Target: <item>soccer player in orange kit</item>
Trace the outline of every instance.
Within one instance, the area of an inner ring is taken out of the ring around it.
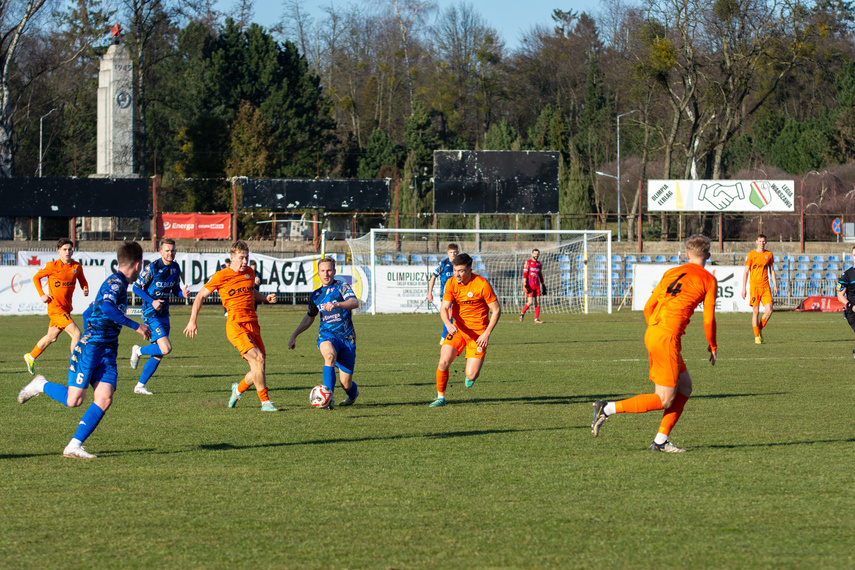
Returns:
[[[773,301],[772,288],[777,296],[777,285],[774,267],[774,255],[765,248],[768,239],[761,233],[756,240],[756,249],[748,253],[743,277],[742,298],[746,298],[746,285],[749,281],[750,275],[750,298],[749,302],[752,307],[752,325],[756,344],[762,344],[762,330],[766,325],[773,311]],[[764,313],[761,319],[758,312],[761,304],[764,308]]]
[[[63,330],[67,332],[71,338],[70,350],[73,350],[81,336],[81,331],[71,318],[73,293],[77,282],[81,285],[84,295],[88,296],[89,288],[81,265],[72,259],[74,248],[73,242],[67,238],[60,238],[57,243],[57,251],[59,259],[47,263],[34,276],[33,281],[42,301],[48,305],[47,309],[50,320],[48,331],[37,343],[33,350],[23,356],[30,374],[35,373],[35,360],[49,345],[56,341]],[[48,278],[48,293],[44,292],[41,283],[42,278]]]
[[[466,351],[465,386],[471,388],[480,373],[490,336],[498,321],[501,313],[500,304],[489,282],[484,278],[472,272],[472,257],[464,253],[456,256],[453,261],[453,278],[447,281],[440,310],[440,316],[446,327],[447,335],[442,343],[440,357],[436,374],[437,397],[429,407],[440,407],[446,404],[445,396],[449,375],[449,367],[458,355]]]
[[[215,273],[195,297],[189,321],[184,330],[184,335],[193,338],[198,334],[197,318],[205,298],[216,290],[228,314],[226,330],[228,340],[237,348],[241,355],[249,364],[250,370],[240,382],[233,383],[229,405],[230,409],[235,407],[243,392],[254,385],[261,403],[261,411],[278,411],[269,398],[266,384],[265,365],[266,351],[261,338],[255,303],[260,302],[276,303],[276,296],[272,293],[267,295],[255,290],[255,272],[248,266],[249,250],[247,244],[240,240],[233,243],[230,249],[230,265]]]
[[[715,277],[703,268],[709,258],[710,242],[706,236],[693,235],[686,242],[688,263],[668,270],[652,293],[643,310],[648,327],[645,336],[645,344],[649,354],[650,371],[649,380],[655,383],[654,394],[644,394],[618,402],[595,401],[592,433],[597,436],[604,422],[614,413],[641,413],[664,409],[663,418],[650,450],[671,453],[680,453],[685,451],[672,444],[669,436],[692,392],[692,381],[681,355],[681,338],[697,306],[703,302],[703,319],[711,365],[715,364],[717,353],[715,311],[717,284]]]

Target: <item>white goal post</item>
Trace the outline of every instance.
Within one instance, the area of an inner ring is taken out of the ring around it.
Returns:
[[[379,313],[436,312],[441,301],[438,278],[433,293],[433,303],[427,303],[427,287],[434,270],[446,255],[447,245],[457,243],[460,253],[468,253],[473,259],[473,272],[489,279],[505,312],[520,311],[526,300],[523,285],[524,264],[535,248],[539,249],[547,293],[538,299],[544,313],[570,313],[611,312],[617,289],[614,279],[621,279],[620,271],[612,271],[611,231],[574,230],[406,229],[373,228],[365,236],[348,240],[351,264],[362,269],[368,280],[368,297],[361,310],[373,314]]]

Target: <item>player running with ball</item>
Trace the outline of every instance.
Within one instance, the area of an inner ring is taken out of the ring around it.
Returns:
[[[715,310],[717,283],[716,278],[703,268],[709,258],[710,242],[706,236],[696,235],[685,241],[689,263],[667,270],[643,309],[648,326],[645,336],[645,344],[649,354],[650,371],[648,379],[654,383],[654,393],[641,395],[617,402],[595,401],[592,433],[596,437],[605,421],[615,413],[642,413],[650,411],[664,410],[663,418],[650,450],[671,453],[685,452],[671,443],[669,436],[692,392],[692,381],[681,355],[681,339],[696,307],[703,302],[703,319],[711,365],[715,364],[717,352]]]
[[[355,363],[355,332],[352,321],[352,310],[358,308],[359,300],[348,284],[334,279],[336,274],[335,260],[329,256],[318,261],[318,275],[322,285],[311,294],[307,313],[293,333],[288,344],[289,349],[295,349],[297,337],[311,326],[316,316],[320,314],[321,320],[317,345],[324,359],[322,374],[323,385],[333,394],[336,382],[335,367],[339,368],[339,380],[348,397],[340,406],[351,406],[359,395],[356,383],[352,380]],[[331,395],[327,408],[332,409],[335,401]]]
[[[453,262],[454,278],[447,282],[440,310],[440,317],[445,324],[448,333],[442,344],[436,376],[437,397],[429,407],[440,407],[446,405],[445,395],[449,377],[449,368],[456,357],[466,351],[465,386],[470,389],[480,374],[491,334],[499,320],[501,312],[500,304],[489,282],[484,278],[472,272],[472,257],[464,253],[456,256]]]

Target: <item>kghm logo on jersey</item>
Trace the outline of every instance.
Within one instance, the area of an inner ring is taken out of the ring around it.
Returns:
[[[239,287],[235,289],[231,289],[227,292],[229,297],[236,295],[236,294],[245,293],[251,290],[254,290],[247,287]]]

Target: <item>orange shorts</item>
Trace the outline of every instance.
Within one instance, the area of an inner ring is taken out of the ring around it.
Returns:
[[[458,329],[458,330],[450,340],[444,338],[441,344],[454,346],[458,356],[465,350],[466,352],[465,358],[475,358],[483,360],[486,354],[486,348],[478,347],[476,341],[478,339],[473,339]]]
[[[258,322],[238,322],[228,321],[226,328],[227,339],[237,348],[242,356],[256,346],[261,351],[262,355],[266,356],[266,351],[260,335],[260,328]]]
[[[645,344],[648,350],[650,367],[649,380],[660,386],[671,387],[677,387],[679,375],[687,370],[681,355],[681,337],[671,331],[663,330],[655,326],[647,328],[645,336]]]
[[[68,313],[49,313],[50,320],[49,327],[53,327],[57,328],[61,331],[71,324],[73,324],[73,321]]]
[[[751,284],[750,298],[749,303],[752,307],[759,304],[763,306],[773,303],[772,298],[771,290],[768,284],[758,285]]]

